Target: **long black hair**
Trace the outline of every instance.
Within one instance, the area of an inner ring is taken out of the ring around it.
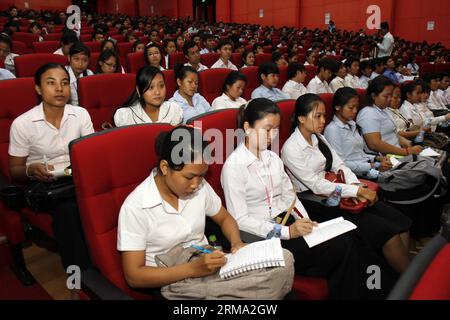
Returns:
[[[204,156],[210,153],[206,152],[209,143],[203,138],[202,131],[191,126],[182,125],[184,126],[177,126],[170,131],[160,133],[155,144],[156,153],[158,154],[159,158],[158,165],[164,160],[168,163],[168,165],[172,170],[179,171],[183,169],[185,164],[193,163],[200,158],[207,162],[210,159],[205,159]]]
[[[390,79],[385,76],[381,75],[370,81],[369,80],[369,85],[367,90],[366,99],[366,106],[372,106],[374,103],[374,96],[377,96],[384,91],[385,88],[389,86],[394,86],[394,83]]]
[[[150,88],[151,83],[157,74],[161,74],[164,80],[164,75],[161,70],[155,67],[151,66],[143,66],[138,72],[136,76],[136,88],[124,104],[120,108],[130,107],[130,106],[134,105],[138,100],[143,109],[146,106],[145,102],[144,95],[146,91]]]
[[[116,52],[116,51],[109,49],[105,50],[103,50],[100,55],[97,62],[97,68],[96,73],[101,74],[103,73],[103,71],[101,67],[100,62],[105,63],[109,58],[114,57],[116,61],[116,66],[114,72],[115,73],[119,73],[121,69],[120,60],[119,56]]]
[[[227,87],[230,87],[235,83],[240,80],[246,83],[247,83],[247,77],[243,74],[238,71],[231,71],[225,79],[222,89],[222,92],[225,93],[228,91]]]
[[[344,87],[337,90],[334,95],[332,104],[334,113],[336,113],[336,109],[338,106],[342,107],[346,105],[352,98],[359,98],[359,96],[356,90],[350,87]]]
[[[292,124],[292,132],[300,125],[299,118],[301,116],[307,117],[311,112],[314,112],[319,104],[325,104],[323,100],[319,96],[315,94],[308,93],[299,97],[296,102],[295,109],[294,118]],[[326,143],[322,139],[319,135],[315,134],[318,141],[318,147],[321,152],[326,159],[325,171],[329,172],[331,170],[333,162],[333,157],[330,149]]]
[[[253,127],[255,122],[262,119],[269,114],[280,114],[280,109],[273,101],[266,98],[257,98],[252,100],[246,104],[240,107],[237,117],[238,128],[243,128],[245,121],[249,123],[250,127]]]
[[[403,104],[408,98],[408,94],[411,94],[418,86],[422,86],[416,81],[411,81],[413,82],[408,82],[403,84],[401,87],[401,104]]]

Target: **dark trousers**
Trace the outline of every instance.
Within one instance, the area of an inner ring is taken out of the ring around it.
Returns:
[[[66,268],[71,265],[76,265],[80,267],[81,271],[85,270],[91,266],[91,261],[85,239],[78,208],[75,197],[58,202],[50,211],[51,215],[52,215],[53,229],[58,245],[58,249],[62,258],[63,265]]]

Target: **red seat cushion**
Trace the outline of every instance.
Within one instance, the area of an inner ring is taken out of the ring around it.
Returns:
[[[228,69],[209,69],[203,71],[199,73],[199,93],[211,104],[214,99],[222,95],[222,88],[226,78],[232,70]]]
[[[100,43],[96,41],[88,41],[83,43],[90,49],[91,53],[98,52],[100,52],[101,48],[101,43]]]
[[[253,90],[260,86],[260,83],[258,73],[258,67],[254,66],[250,67],[244,68],[240,70],[247,78],[247,83],[245,87],[244,93],[242,97],[247,100],[250,100]]]
[[[299,276],[295,276],[293,288],[297,295],[298,299],[303,300],[322,300],[327,299],[329,295],[328,286],[327,282],[325,278],[307,277]]]
[[[292,118],[294,114],[295,110],[295,106],[296,100],[287,100],[276,103],[280,109],[281,115],[281,119],[279,131],[279,150],[281,151],[282,147],[285,142],[290,136],[292,132],[291,128],[292,126]],[[277,146],[273,145],[272,148],[277,148]]]
[[[56,63],[66,65],[68,61],[67,57],[60,55],[48,53],[37,53],[33,54],[28,54],[20,56],[15,57],[15,69],[17,77],[33,77],[38,69],[38,68],[47,63]]]
[[[166,88],[166,100],[168,100],[172,97],[177,89],[177,86],[175,74],[174,70],[164,70],[161,72],[163,72],[165,80]]]
[[[107,122],[113,123],[113,116],[116,109],[125,103],[135,89],[135,74],[127,74],[115,73],[113,74],[100,74],[87,77],[83,77],[79,79],[78,84],[79,104],[87,109],[91,117],[95,130],[100,132],[102,123]]]
[[[99,52],[92,52],[90,56],[88,68],[89,69],[94,73],[98,72],[97,71],[97,65],[99,57],[101,53]]]
[[[59,49],[61,45],[62,44],[58,41],[44,41],[40,42],[34,42],[33,45],[33,52],[38,53],[52,53]]]
[[[230,59],[233,64],[239,69],[243,66],[242,55],[241,53],[232,53],[231,59]]]
[[[255,54],[255,65],[258,66],[263,63],[268,62],[272,62],[272,54],[266,53]]]
[[[220,54],[218,53],[209,53],[205,54],[202,54],[201,57],[201,63],[203,64],[209,68],[211,68],[211,66],[217,62],[220,57]]]
[[[324,100],[326,108],[326,125],[328,125],[331,121],[334,115],[332,104],[334,95],[330,93],[323,93],[325,94],[320,94],[320,98],[323,100]]]
[[[288,66],[280,66],[279,69],[280,74],[279,75],[279,81],[277,87],[277,88],[282,89],[284,85],[288,80]]]
[[[28,48],[26,44],[20,41],[17,41],[13,40],[12,43],[12,53],[19,54],[17,55],[22,55],[27,54],[32,52],[33,51],[29,48]]]
[[[305,66],[307,77],[306,75],[305,83],[308,84],[312,78],[313,79],[317,74],[317,67],[315,66],[308,65],[306,66]]]
[[[184,64],[188,62],[187,58],[185,57],[184,53],[180,52],[176,52],[174,53],[169,55],[169,66],[166,68],[170,69],[174,69],[174,66],[178,64]]]
[[[15,32],[14,34],[13,32],[12,38],[13,40],[18,41],[25,43],[25,44],[30,51],[31,51],[33,42],[39,42],[39,35],[26,32]]]
[[[145,57],[144,52],[136,52],[134,53],[129,53],[127,56],[127,63],[128,71],[131,73],[137,73],[142,67],[146,65]]]

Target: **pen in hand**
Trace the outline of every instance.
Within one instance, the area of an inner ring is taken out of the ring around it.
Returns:
[[[191,247],[197,250],[202,252],[203,253],[208,254],[213,252],[212,250],[205,248],[204,247],[192,244]]]

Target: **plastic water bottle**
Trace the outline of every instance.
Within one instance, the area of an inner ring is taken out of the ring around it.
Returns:
[[[415,145],[419,145],[423,144],[425,131],[423,128],[421,128],[419,134],[415,137],[414,142]]]
[[[217,240],[217,238],[215,234],[211,234],[208,239],[209,240],[209,244],[216,250],[223,251],[223,247],[222,246]]]
[[[334,192],[333,190],[333,192],[326,201],[326,205],[330,207],[334,207],[339,206],[341,200],[342,188],[340,185],[337,185]]]
[[[266,239],[270,239],[275,237],[276,238],[280,238],[281,236],[281,225],[279,224],[274,224],[274,226],[272,230],[267,234]]]
[[[379,174],[379,171],[374,168],[371,168],[367,173],[367,177],[368,177],[372,179],[377,179]]]

